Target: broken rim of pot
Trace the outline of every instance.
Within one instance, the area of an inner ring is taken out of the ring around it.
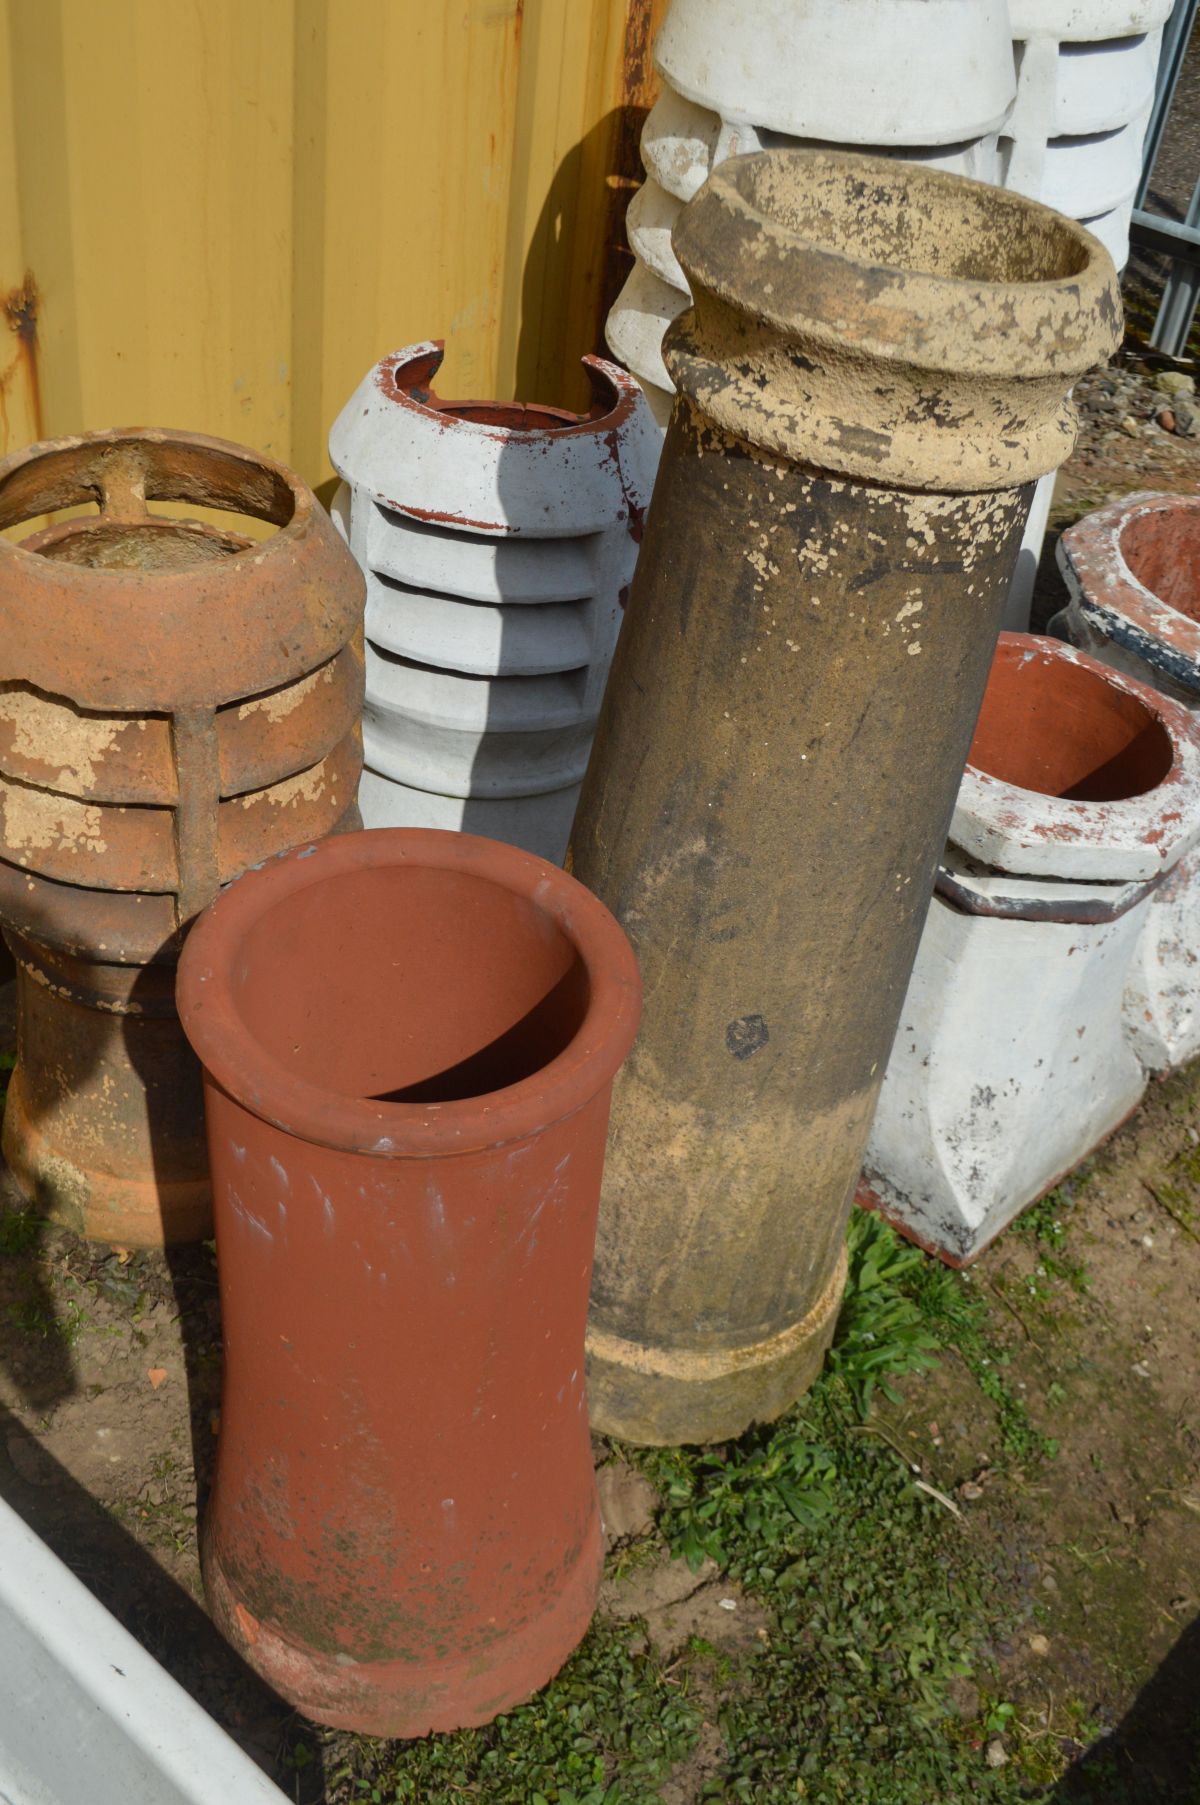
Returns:
[[[1120,881],[1152,877],[1169,868],[1200,838],[1200,731],[1188,710],[1147,686],[1063,644],[1030,634],[1002,633],[953,816],[949,839],[966,853],[1001,871],[1033,877]]]
[[[531,1138],[544,1126],[578,1111],[609,1084],[633,1043],[640,1016],[641,982],[634,952],[618,923],[593,895],[567,873],[526,852],[472,835],[428,829],[379,829],[326,839],[253,868],[215,900],[189,935],[180,964],[179,1013],[194,1050],[213,1081],[252,1113],[306,1142],[380,1158],[423,1158],[469,1153]],[[369,910],[385,910],[382,939],[395,955],[391,984],[413,934],[397,904],[406,880],[427,892],[413,910],[425,909],[435,953],[421,964],[421,982],[428,981],[424,1019],[404,1015],[405,990],[390,991],[387,965],[371,957]],[[514,977],[498,1002],[485,975],[465,1007],[461,993],[474,957],[481,973],[508,948]],[[353,1034],[342,1057],[330,1045],[336,1010],[347,1010],[347,990],[357,984]],[[335,919],[345,924],[345,940],[335,950],[310,924]],[[395,1002],[397,1019],[373,1041],[363,1023]],[[517,1069],[517,1081],[475,1089],[479,1075]],[[313,1080],[312,1070],[329,1071],[350,1086],[342,1092]],[[452,972],[459,996],[443,987]]]
[[[1072,597],[1071,612],[1078,612],[1093,630],[1200,698],[1200,499],[1185,495],[1148,492],[1128,496],[1090,513],[1063,533],[1056,550],[1059,565]]]
[[[639,527],[653,484],[660,437],[637,380],[619,366],[589,355],[581,360],[592,389],[593,407],[582,416],[551,406],[482,400],[445,401],[430,387],[445,353],[441,340],[404,347],[384,358],[365,376],[330,429],[330,458],[341,477],[384,507],[443,531],[548,537],[599,532],[623,517]]]
[[[171,712],[188,705],[217,705],[298,679],[337,654],[362,620],[364,580],[313,492],[283,464],[239,444],[181,431],[132,427],[37,443],[0,461],[0,530],[86,503],[100,511],[11,541],[0,537],[0,588],[5,596],[4,651],[6,668],[37,688],[95,710]],[[233,528],[154,515],[147,503],[172,500],[267,521],[278,530],[263,540],[254,540]]]
[[[918,165],[832,151],[791,149],[733,158],[719,167],[680,216],[673,247],[693,289],[694,305],[667,330],[663,356],[675,383],[716,426],[761,448],[833,473],[946,493],[1017,488],[1058,467],[1075,443],[1076,417],[1067,397],[1073,381],[1108,357],[1120,341],[1122,311],[1116,271],[1105,247],[1078,224],[1015,193]]]

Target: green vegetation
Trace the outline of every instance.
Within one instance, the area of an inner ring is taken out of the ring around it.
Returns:
[[[628,1805],[657,1799],[657,1788],[695,1741],[701,1716],[681,1685],[668,1679],[663,1661],[647,1650],[636,1627],[598,1621],[565,1670],[535,1700],[483,1729],[402,1745],[359,1740],[352,1759],[333,1769],[327,1781],[329,1797],[385,1805],[411,1801],[427,1805],[473,1805],[480,1800],[526,1805]],[[292,1765],[306,1766],[312,1755],[307,1743],[292,1747]]]
[[[1050,1192],[1020,1218],[1013,1232],[1036,1246],[1040,1268],[1027,1279],[1027,1290],[1032,1298],[1039,1299],[1046,1289],[1037,1280],[1048,1278],[1060,1281],[1081,1296],[1086,1295],[1090,1283],[1086,1267],[1069,1247],[1070,1216],[1076,1199],[1087,1183],[1087,1175],[1078,1175]]]
[[[87,1316],[74,1296],[58,1309],[48,1294],[33,1288],[25,1297],[6,1306],[5,1318],[21,1336],[52,1340],[64,1348],[73,1346],[87,1326]]]
[[[0,1255],[24,1255],[38,1247],[45,1222],[31,1209],[0,1211]]]
[[[1194,1242],[1200,1242],[1200,1143],[1190,1142],[1171,1158],[1164,1173],[1152,1184],[1143,1180],[1146,1190],[1162,1210],[1171,1217],[1186,1237]]]
[[[923,1262],[909,1288],[927,1327],[940,1347],[955,1352],[995,1412],[1002,1449],[1022,1466],[1054,1456],[1058,1444],[1032,1423],[1026,1405],[1007,1378],[1010,1355],[997,1337],[984,1294],[970,1273],[955,1274],[931,1262]]]

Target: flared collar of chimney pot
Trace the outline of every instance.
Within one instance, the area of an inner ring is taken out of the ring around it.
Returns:
[[[1058,562],[1077,611],[1091,629],[1176,684],[1200,703],[1200,497],[1166,493],[1144,492],[1126,496],[1091,513],[1063,533],[1057,549]]]
[[[617,365],[589,355],[581,360],[593,393],[593,407],[582,416],[548,404],[443,399],[431,387],[445,354],[442,341],[425,341],[391,353],[368,372],[330,429],[330,460],[347,483],[397,513],[453,531],[550,537],[600,532],[623,514],[637,526],[650,498],[661,437],[637,380]]]
[[[672,243],[693,290],[694,306],[668,329],[664,358],[677,387],[712,424],[760,449],[837,475],[924,490],[965,493],[1016,488],[1058,467],[1073,446],[1077,423],[1067,395],[1076,378],[1107,359],[1120,341],[1122,312],[1117,275],[1109,254],[1084,228],[1041,205],[991,186],[901,161],[797,148],[733,158],[720,165],[679,218]]]

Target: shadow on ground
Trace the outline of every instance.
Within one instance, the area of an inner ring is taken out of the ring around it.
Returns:
[[[1200,1800],[1200,1622],[1199,1618],[1189,1625],[1115,1729],[1083,1754],[1050,1795],[1046,1805],[1197,1805]]]

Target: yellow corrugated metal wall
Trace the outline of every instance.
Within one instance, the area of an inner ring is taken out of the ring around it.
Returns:
[[[636,172],[637,131],[651,90],[649,43],[665,0],[0,0],[0,429],[2,450],[39,438],[122,424],[173,425],[240,439],[292,463],[314,484],[330,476],[325,438],[340,405],[375,359],[401,344],[433,335],[447,339],[443,392],[572,404],[583,398],[576,359],[599,345],[603,314],[620,274],[621,214]]]

